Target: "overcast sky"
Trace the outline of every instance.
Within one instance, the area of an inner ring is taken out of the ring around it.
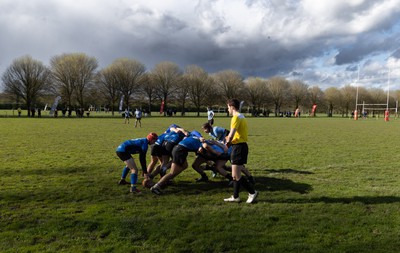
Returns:
[[[277,75],[292,79],[299,79],[311,86],[317,85],[323,89],[334,86],[341,87],[346,84],[395,89],[400,89],[400,0],[200,0],[7,0],[0,0],[0,75],[18,57],[29,55],[49,66],[51,57],[65,53],[81,52],[99,59],[99,69],[112,63],[117,58],[126,57],[141,61],[150,72],[156,64],[165,61],[176,62],[182,69],[191,64],[199,65],[209,73],[230,69],[240,72],[244,78],[252,76],[267,78]]]

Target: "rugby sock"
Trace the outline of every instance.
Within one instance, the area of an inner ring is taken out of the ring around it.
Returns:
[[[125,179],[126,178],[128,173],[129,173],[129,168],[128,167],[124,167],[124,170],[123,168],[121,179]]]
[[[130,177],[131,181],[130,179],[131,185],[133,187],[136,185],[138,177],[137,174],[133,173],[132,173]]]
[[[229,174],[228,174],[224,177],[226,178],[230,181],[233,181],[233,177]]]
[[[234,180],[233,183],[234,191],[234,195],[233,193],[234,198],[238,198],[239,197],[240,185],[240,180],[238,181]]]
[[[243,187],[251,194],[254,194],[255,192],[255,191],[251,184],[243,177],[240,177],[242,178],[238,181],[242,183],[240,184],[244,186]]]

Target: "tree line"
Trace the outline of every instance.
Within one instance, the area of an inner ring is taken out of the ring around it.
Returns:
[[[196,111],[198,116],[206,107],[225,107],[227,99],[236,98],[244,101],[248,112],[255,116],[274,114],[278,116],[284,111],[293,111],[298,108],[304,113],[308,113],[315,103],[319,112],[325,112],[330,116],[337,113],[347,117],[354,109],[356,94],[358,94],[358,103],[365,101],[370,104],[381,104],[386,103],[387,93],[381,89],[375,88],[368,89],[361,87],[357,88],[348,84],[337,84],[343,88],[331,87],[323,91],[318,85],[311,86],[300,80],[288,80],[283,77],[275,76],[267,79],[259,77],[251,77],[244,79],[239,72],[232,70],[225,70],[215,73],[208,73],[198,65],[188,65],[183,71],[176,63],[167,61],[158,63],[154,68],[148,71],[145,65],[138,60],[127,58],[119,58],[104,68],[99,70],[98,60],[83,53],[70,53],[51,57],[49,67],[28,55],[15,59],[2,75],[3,93],[7,96],[9,101],[15,104],[24,104],[30,117],[30,108],[50,103],[57,95],[62,97],[59,107],[64,108],[86,108],[90,106],[106,108],[113,114],[118,111],[121,98],[123,108],[129,108],[140,107],[148,112],[164,103],[164,109],[173,108],[183,115],[189,107]],[[396,91],[390,94],[390,107],[397,106],[396,102],[400,93]]]

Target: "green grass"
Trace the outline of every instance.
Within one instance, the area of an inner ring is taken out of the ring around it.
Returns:
[[[125,125],[122,118],[57,119],[47,118],[4,118],[0,119],[1,136],[0,141],[0,252],[398,252],[400,231],[400,156],[398,152],[400,121],[392,119],[388,123],[381,119],[355,120],[336,118],[248,118],[250,130],[249,142],[250,152],[248,167],[256,177],[256,187],[260,192],[258,204],[226,204],[221,199],[231,196],[232,190],[220,176],[207,183],[193,183],[198,176],[190,167],[176,178],[173,185],[167,188],[163,196],[154,196],[147,190],[140,196],[130,196],[128,187],[116,185],[124,165],[115,154],[115,148],[123,141],[130,138],[143,137],[150,131],[161,133],[170,123],[176,123],[190,130],[199,128],[206,118],[156,117],[142,119],[143,128],[134,128],[133,124]],[[216,119],[216,124],[228,128],[230,118],[221,117]],[[246,200],[246,192],[241,192],[241,198]],[[189,163],[195,156],[189,155]]]

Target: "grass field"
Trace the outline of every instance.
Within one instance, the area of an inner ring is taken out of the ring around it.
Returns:
[[[0,119],[1,136],[0,141],[0,252],[398,252],[400,247],[400,156],[398,151],[400,120],[385,122],[381,119],[355,120],[336,118],[247,118],[251,132],[249,139],[250,154],[248,166],[256,178],[256,189],[260,191],[258,203],[250,205],[243,202],[238,204],[224,203],[223,198],[229,197],[233,191],[220,176],[206,183],[195,183],[196,173],[189,168],[176,178],[173,185],[166,189],[163,196],[154,196],[146,189],[141,196],[131,196],[128,187],[116,185],[124,165],[115,154],[115,148],[124,140],[145,136],[150,131],[161,133],[170,123],[176,123],[190,130],[199,129],[205,118],[155,117],[142,119],[143,128],[133,128],[133,121],[126,126],[120,118],[55,119],[51,118],[4,118]],[[230,118],[218,117],[215,124],[228,128]],[[246,200],[246,194],[242,191],[241,198]],[[195,155],[189,155],[190,163]]]

